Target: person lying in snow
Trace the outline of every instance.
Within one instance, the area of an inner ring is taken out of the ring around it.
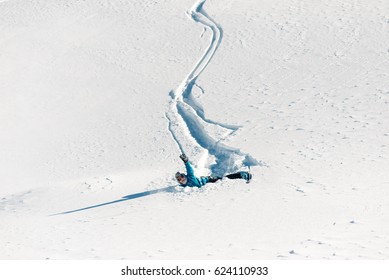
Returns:
[[[178,172],[175,175],[176,180],[177,180],[183,188],[187,186],[192,187],[197,187],[201,188],[203,186],[208,183],[214,183],[223,178],[218,176],[205,176],[197,177],[195,176],[193,168],[190,163],[188,157],[184,154],[180,155],[180,157],[185,164],[187,174]],[[230,179],[244,179],[248,182],[251,180],[252,176],[249,172],[242,171],[224,176]]]

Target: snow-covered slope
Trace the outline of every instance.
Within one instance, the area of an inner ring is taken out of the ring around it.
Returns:
[[[180,1],[75,1],[12,0],[0,2],[0,175],[1,259],[327,259],[387,259],[389,255],[389,174],[389,4],[385,1],[309,1],[305,0],[277,1],[190,0]],[[226,180],[197,189],[177,187],[173,174],[184,167],[178,156],[182,151],[189,155],[198,175],[244,170],[250,165],[255,176],[251,184]]]

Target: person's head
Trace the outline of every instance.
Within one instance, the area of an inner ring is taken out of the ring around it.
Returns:
[[[183,173],[177,172],[175,175],[176,180],[181,184],[184,185],[187,183],[187,178],[185,174]]]

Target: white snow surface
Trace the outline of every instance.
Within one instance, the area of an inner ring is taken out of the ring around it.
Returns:
[[[95,0],[79,1],[10,0],[0,2],[0,259],[389,259],[389,2],[382,0],[311,1],[307,0],[206,0],[159,0],[149,1]],[[188,155],[198,175],[246,170],[250,164],[254,177],[250,185],[241,180],[225,180],[199,188],[179,188],[174,179],[174,173],[185,168],[178,156],[182,151]]]

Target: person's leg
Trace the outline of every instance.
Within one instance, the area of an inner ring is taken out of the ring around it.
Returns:
[[[227,175],[226,176],[227,178],[232,179],[242,179],[241,173],[239,172],[235,173]]]
[[[227,178],[232,179],[240,179],[249,180],[253,177],[252,176],[249,172],[242,171],[240,172],[235,173],[227,175],[226,176]]]
[[[214,183],[223,178],[221,177],[207,176],[209,184],[210,183]]]

